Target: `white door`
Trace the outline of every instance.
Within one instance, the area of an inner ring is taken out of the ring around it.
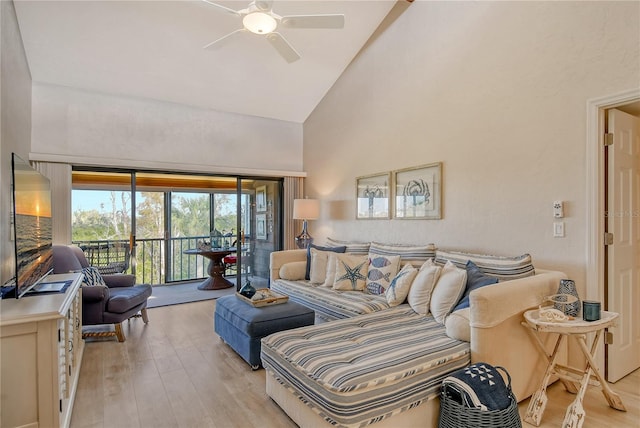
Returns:
[[[608,205],[606,219],[608,232],[613,234],[613,244],[607,247],[608,310],[620,313],[619,325],[609,331],[613,333],[613,343],[607,347],[607,381],[614,382],[640,367],[640,119],[615,109],[608,112],[608,133],[613,133],[613,145],[608,147],[607,201]]]

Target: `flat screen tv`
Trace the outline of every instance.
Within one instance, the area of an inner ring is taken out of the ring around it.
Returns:
[[[13,153],[12,160],[13,182],[13,202],[15,255],[16,271],[15,294],[18,299],[44,279],[53,269],[52,228],[51,203],[51,191],[49,179],[34,169],[26,162]]]

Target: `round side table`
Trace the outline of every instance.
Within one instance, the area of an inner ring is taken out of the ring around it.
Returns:
[[[582,405],[587,386],[591,384],[600,388],[610,407],[622,411],[626,410],[619,395],[613,391],[600,373],[594,358],[602,332],[606,328],[615,326],[619,314],[614,312],[602,311],[600,320],[588,322],[581,319],[568,320],[563,322],[549,322],[539,317],[539,309],[524,312],[525,321],[521,324],[531,331],[534,342],[547,358],[548,365],[539,389],[532,396],[524,418],[524,421],[539,427],[547,402],[546,389],[551,376],[558,376],[568,391],[577,394],[575,399],[567,409],[562,426],[566,428],[578,428],[582,426],[586,414]],[[574,336],[579,344],[580,349],[587,361],[586,366],[582,369],[557,364],[558,354],[562,344],[568,336]],[[537,333],[541,332],[559,334],[552,353],[548,354],[544,345]],[[591,345],[587,344],[587,333],[595,333]],[[593,375],[596,379],[590,379]]]

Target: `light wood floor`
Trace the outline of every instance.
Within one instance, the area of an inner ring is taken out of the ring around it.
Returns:
[[[215,300],[200,302],[149,309],[150,323],[145,326],[139,318],[124,324],[126,343],[119,343],[114,340],[87,342],[83,359],[71,424],[71,428],[97,427],[131,428],[138,427],[232,427],[247,428],[292,427],[296,426],[265,393],[265,370],[254,371],[213,333],[213,315]],[[611,409],[600,392],[590,387],[585,400],[586,419],[583,427],[640,427],[640,370],[636,371],[612,386],[620,395],[629,412],[621,412]],[[540,427],[560,427],[567,407],[574,398],[557,382],[548,389],[549,402]],[[527,399],[519,405],[521,416],[529,403]],[[524,422],[523,427],[533,427]]]

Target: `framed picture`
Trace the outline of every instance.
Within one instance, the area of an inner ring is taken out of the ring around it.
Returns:
[[[442,162],[394,171],[394,218],[403,219],[441,219],[441,209],[442,203],[441,198]]]
[[[387,172],[379,174],[366,176],[356,178],[356,219],[386,219],[390,218],[390,190],[391,174]]]
[[[266,214],[257,214],[256,217],[256,239],[261,240],[266,240],[267,238],[267,225]]]
[[[267,201],[266,186],[261,186],[256,188],[256,211],[259,212],[265,212],[267,208]]]

